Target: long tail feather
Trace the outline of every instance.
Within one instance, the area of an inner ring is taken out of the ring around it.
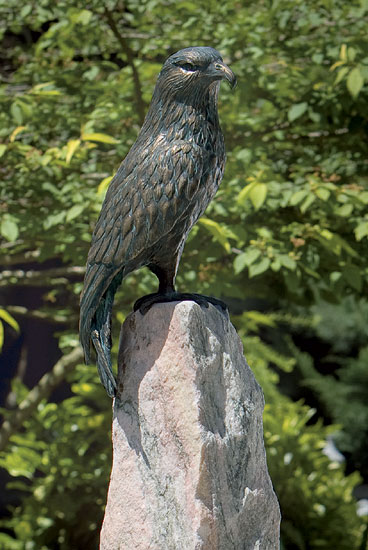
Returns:
[[[112,371],[111,354],[112,341],[111,338],[111,313],[116,287],[112,284],[107,291],[105,296],[101,301],[94,318],[93,327],[91,334],[91,338],[97,354],[97,367],[101,381],[110,397],[114,397],[116,393],[116,381]]]
[[[97,355],[97,367],[100,379],[110,397],[114,397],[116,394],[116,381],[112,371],[111,360],[111,355],[109,347],[106,351],[106,347],[100,333],[96,330],[93,330],[91,335],[92,341],[96,351]]]
[[[114,271],[101,264],[99,265],[89,266],[85,281],[85,285],[81,299],[80,324],[80,339],[84,351],[86,363],[90,361],[90,345],[91,339],[97,354],[97,366],[100,378],[109,396],[114,397],[116,393],[116,382],[113,373],[111,363],[111,312],[116,290],[122,279],[122,273],[115,275]]]

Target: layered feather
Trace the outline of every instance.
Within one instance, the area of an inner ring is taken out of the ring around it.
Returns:
[[[97,365],[101,380],[110,396],[115,395],[116,385],[111,366],[111,313],[115,293],[123,278],[129,273],[142,266],[173,260],[178,263],[184,242],[191,228],[214,195],[222,178],[225,159],[223,139],[218,122],[216,105],[218,88],[218,83],[211,84],[212,88],[194,87],[186,102],[176,97],[178,88],[173,79],[165,78],[164,70],[159,79],[151,105],[138,139],[119,168],[108,189],[92,238],[81,301],[80,326],[80,337],[87,363],[90,359],[90,343],[93,343],[97,356]],[[201,48],[209,53],[214,56],[212,48]]]

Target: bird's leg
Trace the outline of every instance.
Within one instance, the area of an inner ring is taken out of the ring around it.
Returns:
[[[155,264],[149,264],[148,267],[159,279],[159,287],[158,292],[144,296],[137,300],[134,305],[134,311],[139,310],[143,315],[150,309],[153,304],[172,301],[172,296],[176,295],[174,284],[175,282],[175,268],[173,269],[167,268],[165,269]]]
[[[194,293],[182,293],[175,291],[174,283],[175,281],[175,270],[163,269],[155,265],[150,265],[148,266],[151,270],[159,279],[159,288],[158,292],[144,296],[136,301],[134,305],[134,311],[139,310],[143,315],[156,303],[179,301],[194,301],[199,305],[208,308],[210,303],[224,311],[227,312],[227,305],[222,301],[215,298]]]

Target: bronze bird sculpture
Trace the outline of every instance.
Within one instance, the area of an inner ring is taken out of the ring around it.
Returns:
[[[221,80],[226,79],[232,87],[236,85],[236,77],[215,49],[208,47],[192,47],[178,51],[166,60],[158,77],[151,104],[138,137],[110,183],[93,235],[88,257],[80,310],[80,337],[87,364],[90,358],[90,341],[97,352],[97,368],[102,382],[111,398],[116,394],[116,383],[111,366],[111,313],[115,293],[123,278],[136,269],[146,265],[159,278],[159,292],[144,297],[137,301],[134,308],[144,314],[155,302],[191,300],[208,306],[208,302],[225,305],[218,300],[194,294],[182,294],[175,291],[174,283],[185,241],[191,228],[202,214],[215,194],[222,179],[225,161],[225,148],[217,112],[217,99]]]

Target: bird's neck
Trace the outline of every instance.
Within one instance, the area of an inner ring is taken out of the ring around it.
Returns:
[[[179,95],[176,97],[169,96],[163,91],[156,89],[142,129],[141,134],[149,136],[152,139],[160,134],[166,136],[168,140],[198,140],[199,144],[214,135],[219,128],[219,123],[217,109],[218,83],[215,83],[203,93],[195,96],[183,97]]]

